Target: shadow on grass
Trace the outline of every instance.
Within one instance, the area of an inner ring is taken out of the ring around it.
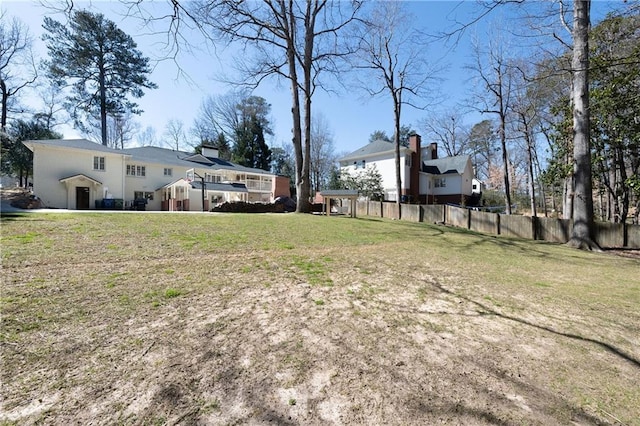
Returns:
[[[29,212],[21,213],[23,212],[6,212],[0,211],[0,223],[4,222],[25,221],[34,222],[47,221],[42,218],[36,218],[35,215]],[[42,215],[37,215],[40,217]]]
[[[0,222],[4,222],[15,221],[23,219],[26,219],[27,215],[27,213],[12,212],[8,212],[0,211]]]
[[[458,298],[462,299],[480,308],[479,314],[492,315],[542,330],[564,337],[594,344],[630,363],[635,367],[640,368],[640,361],[616,347],[608,343],[595,339],[578,335],[572,333],[568,333],[556,330],[548,326],[539,325],[527,320],[498,312],[490,307],[482,303],[457,293],[445,288],[439,282],[422,280],[424,282],[432,286],[442,293]]]

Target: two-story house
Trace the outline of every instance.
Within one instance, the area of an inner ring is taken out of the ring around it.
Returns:
[[[404,200],[429,204],[438,203],[467,203],[471,200],[474,193],[473,185],[479,188],[479,182],[473,178],[473,170],[470,156],[466,155],[450,157],[438,158],[437,144],[432,143],[422,148],[420,135],[415,134],[410,136],[408,147],[400,146],[400,161],[401,195]],[[381,175],[386,200],[391,201],[397,200],[395,163],[395,147],[394,143],[382,140],[376,140],[339,159],[341,171],[345,173],[357,173],[359,169],[375,166]]]
[[[216,149],[205,147],[200,155],[156,147],[142,147],[119,150],[110,148],[84,139],[69,140],[36,140],[23,142],[33,153],[33,191],[46,207],[74,209],[92,209],[96,208],[123,209],[133,207],[135,200],[146,200],[146,210],[202,210],[204,197],[204,211],[218,203],[238,201],[255,202],[271,202],[279,196],[289,196],[289,179],[264,170],[245,167],[220,159]],[[202,178],[187,180],[187,171]]]

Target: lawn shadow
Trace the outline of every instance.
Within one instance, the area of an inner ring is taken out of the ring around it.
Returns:
[[[28,212],[10,212],[0,211],[0,223],[4,222],[23,221],[36,222],[40,222],[47,221],[39,214],[37,219],[35,214]]]
[[[630,363],[630,364],[640,369],[640,361],[631,355],[608,343],[595,339],[571,333],[560,331],[548,326],[536,324],[528,320],[499,312],[492,308],[482,303],[460,294],[445,288],[438,282],[434,281],[420,280],[435,288],[440,292],[454,297],[462,299],[480,308],[479,313],[486,315],[491,315],[512,321],[541,330],[560,336],[584,342],[592,343]]]

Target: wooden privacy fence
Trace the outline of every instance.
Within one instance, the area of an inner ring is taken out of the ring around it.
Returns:
[[[447,205],[431,205],[401,204],[401,220],[430,223],[443,224],[464,228],[477,232],[496,235],[561,243],[566,243],[570,238],[572,226],[572,221],[568,219],[563,219],[509,215],[479,211]],[[634,225],[604,222],[596,222],[594,231],[596,242],[603,248],[621,248],[640,249],[640,225]],[[358,201],[356,207],[358,216],[366,216],[392,218],[398,218],[398,205],[394,203],[368,201]]]

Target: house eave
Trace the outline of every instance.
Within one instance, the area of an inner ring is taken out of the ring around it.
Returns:
[[[64,183],[74,180],[79,179],[81,180],[84,179],[88,180],[93,183],[97,185],[102,185],[102,182],[99,181],[86,175],[81,173],[82,174],[77,174],[66,177],[59,179],[59,182]]]
[[[374,157],[386,156],[390,154],[395,154],[395,149],[383,151],[355,156],[355,155],[351,156],[343,157],[337,160],[339,162],[344,162],[349,161],[369,158]],[[402,146],[400,149],[400,155],[404,154],[411,149],[407,147]]]

